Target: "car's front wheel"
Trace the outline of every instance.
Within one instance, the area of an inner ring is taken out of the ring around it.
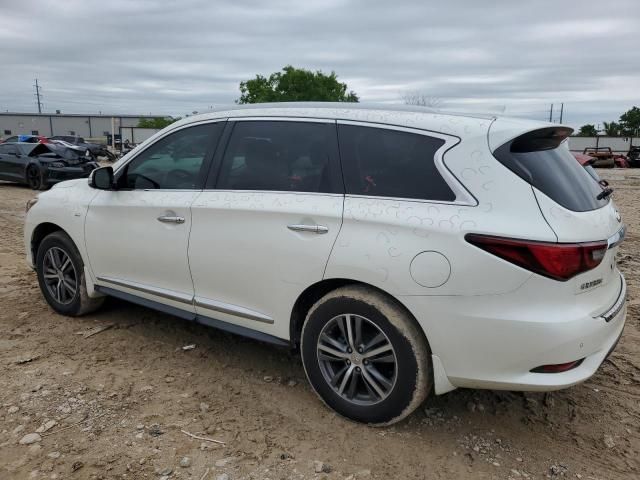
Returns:
[[[95,310],[101,306],[104,298],[90,298],[87,293],[84,272],[84,265],[81,257],[73,241],[63,232],[59,231],[46,236],[39,245],[36,257],[36,267],[39,284],[44,297],[49,305],[58,313],[71,316],[79,316]]]
[[[309,312],[302,330],[301,351],[305,371],[313,388],[326,404],[340,414],[352,420],[375,425],[388,425],[402,420],[423,402],[431,387],[431,371],[428,344],[412,317],[391,299],[374,289],[364,286],[347,286],[331,292],[318,301]]]

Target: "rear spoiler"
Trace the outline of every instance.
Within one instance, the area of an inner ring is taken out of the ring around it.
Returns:
[[[510,151],[516,153],[520,153],[550,150],[557,148],[574,130],[567,127],[548,127],[543,129],[534,130],[519,136],[511,142]]]
[[[514,152],[525,152],[547,150],[556,148],[573,133],[573,129],[568,126],[535,121],[504,117],[498,117],[489,125],[488,138],[489,148],[493,152],[506,144],[513,143]]]

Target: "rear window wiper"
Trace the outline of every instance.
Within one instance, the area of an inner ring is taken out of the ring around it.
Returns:
[[[609,187],[605,187],[597,196],[596,198],[597,200],[601,200],[609,197],[613,192],[614,191],[613,188]]]

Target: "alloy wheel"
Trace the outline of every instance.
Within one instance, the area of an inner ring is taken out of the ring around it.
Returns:
[[[388,337],[376,324],[363,316],[352,314],[344,314],[332,318],[322,329],[317,342],[317,356],[320,368],[325,379],[334,391],[344,399],[354,404],[367,406],[376,404],[387,398],[393,389],[397,376],[397,360],[395,351]]]
[[[44,254],[43,265],[43,277],[48,293],[60,304],[68,304],[72,302],[76,294],[78,287],[78,278],[77,273],[69,255],[62,249],[58,247],[52,247]]]

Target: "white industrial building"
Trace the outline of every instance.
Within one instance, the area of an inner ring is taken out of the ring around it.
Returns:
[[[75,135],[89,139],[104,139],[107,135],[112,133],[112,118],[116,134],[121,134],[123,140],[128,139],[133,143],[140,143],[158,130],[151,129],[140,129],[136,128],[140,119],[162,117],[161,115],[154,116],[148,115],[104,115],[19,113],[5,112],[0,114],[0,138],[6,138],[10,136],[23,134],[48,136],[61,135]]]

